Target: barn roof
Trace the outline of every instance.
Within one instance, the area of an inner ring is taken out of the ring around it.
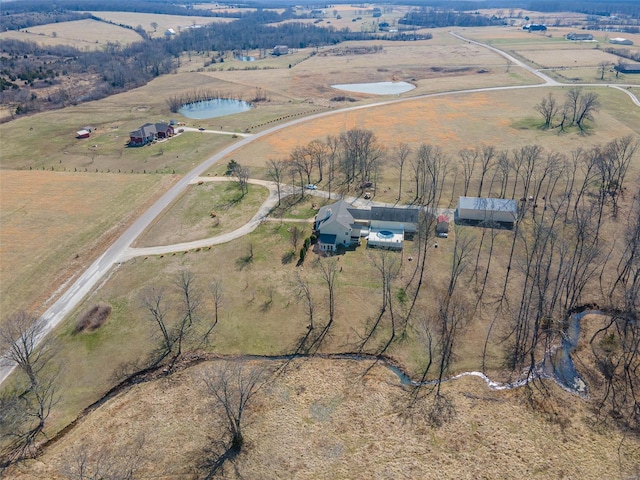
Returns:
[[[384,221],[389,221],[401,223],[418,223],[419,209],[417,208],[408,208],[386,207],[379,207],[373,206],[371,209],[371,220]]]
[[[485,198],[473,197],[459,197],[458,206],[459,209],[473,210],[510,212],[517,213],[517,205],[515,200],[511,199]]]

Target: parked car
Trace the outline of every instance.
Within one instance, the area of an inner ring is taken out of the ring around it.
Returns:
[[[305,184],[305,189],[312,190],[317,190],[317,186],[313,184],[307,184],[306,186]]]
[[[199,127],[198,130],[201,131],[205,131],[205,128],[201,127]]]

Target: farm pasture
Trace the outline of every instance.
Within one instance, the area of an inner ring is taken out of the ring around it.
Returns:
[[[163,76],[135,90],[98,101],[18,119],[0,126],[3,143],[0,177],[2,184],[2,313],[21,307],[41,311],[60,284],[78,274],[152,198],[165,191],[176,178],[172,175],[152,175],[148,172],[182,174],[234,140],[229,136],[187,132],[173,139],[138,149],[123,148],[129,131],[150,120],[185,119],[168,111],[167,97],[203,88],[249,99],[260,88],[270,97],[248,113],[204,121],[185,120],[188,126],[254,133],[290,119],[346,105],[330,99],[343,93],[330,88],[331,83],[401,80],[412,81],[418,88],[403,97],[484,86],[534,84],[540,81],[490,51],[455,39],[443,29],[435,31],[433,40],[407,43],[383,42],[380,54],[341,54],[345,47],[365,45],[355,42],[318,50],[245,65],[265,69],[240,71],[239,61],[210,66],[211,70]],[[297,253],[290,242],[290,227],[305,226],[305,237],[310,236],[310,226],[286,221],[287,217],[309,216],[309,201],[292,205],[283,222],[266,222],[244,239],[207,249],[134,259],[114,268],[108,277],[57,330],[63,347],[59,359],[67,367],[60,377],[65,396],[51,419],[51,432],[66,426],[87,405],[101,397],[126,372],[142,366],[154,348],[153,325],[139,300],[149,286],[164,287],[175,306],[179,300],[172,290],[177,274],[189,269],[204,290],[217,278],[223,280],[225,304],[209,350],[225,354],[279,354],[291,352],[307,329],[304,305],[295,294],[296,272],[310,282],[318,310],[316,320],[326,322],[326,289],[313,267],[316,254],[310,253],[303,268],[296,268]],[[534,144],[567,155],[579,147],[588,148],[623,135],[640,133],[640,112],[623,92],[602,87],[587,90],[599,94],[602,105],[588,133],[543,131],[535,107],[550,91],[561,100],[568,87],[543,87],[438,96],[336,114],[289,127],[233,153],[208,173],[220,174],[231,157],[264,179],[267,159],[286,158],[294,147],[354,128],[370,128],[389,151],[389,161],[383,166],[375,200],[396,201],[398,178],[391,149],[403,140],[415,147],[424,142],[438,146],[448,155],[450,168],[460,170],[458,151],[490,144],[504,151]],[[499,452],[477,432],[497,425],[481,420],[517,407],[507,401],[479,416],[463,417],[451,439],[441,431],[415,427],[421,439],[430,439],[445,469],[454,439],[456,459],[477,468],[466,447],[480,449],[485,466],[478,473],[496,470],[496,477],[522,474],[523,459],[533,472],[555,472],[556,464],[538,446],[563,435],[561,427],[549,426],[528,410],[536,426],[525,432],[509,418],[502,419]],[[381,280],[372,261],[377,253],[363,247],[336,257],[340,267],[336,319],[322,352],[353,351],[378,311]],[[198,221],[211,209],[196,192],[200,185],[189,192],[161,217],[141,243],[183,241],[180,229],[200,232],[207,230]],[[435,304],[448,275],[455,232],[437,248],[430,248],[426,287],[418,305],[420,312]],[[478,314],[462,334],[452,371],[478,369],[489,318]],[[525,56],[554,55],[560,40],[503,29],[490,29],[502,48]],[[387,353],[415,376],[426,363],[423,334],[417,321]],[[578,478],[618,460],[594,461],[601,449],[611,452],[608,437],[590,433],[588,439],[579,443],[586,460],[573,466]],[[93,333],[74,334],[74,321],[99,301],[113,308],[106,324]],[[286,415],[291,424],[310,424],[308,410],[322,399],[304,397],[307,384],[298,378],[277,395],[302,397],[301,411]],[[360,469],[377,468],[366,462],[387,452],[350,434],[349,438],[334,441],[363,459]],[[256,458],[271,458],[285,472],[292,464],[311,479],[321,470],[283,457],[266,443],[255,450]],[[366,416],[351,424],[355,406],[341,410],[333,432],[319,432],[335,440],[335,431],[370,426],[374,404],[367,404]],[[395,398],[400,388],[379,371],[370,386],[377,389],[369,399]],[[468,403],[494,394],[466,379],[454,394]],[[511,232],[497,232],[494,269],[503,269]],[[328,384],[337,380],[348,398],[350,378],[322,363],[312,371],[325,370]],[[415,264],[408,257],[416,254],[417,243],[408,241],[398,284],[406,282]],[[440,206],[453,206],[461,188],[459,175],[455,190],[451,176]],[[500,349],[491,346],[487,367],[495,375],[504,367]],[[602,52],[571,46],[573,52],[586,54],[577,64],[590,66]],[[367,347],[374,351],[389,337],[390,325],[384,324]],[[270,434],[280,428],[270,412],[255,431]],[[403,203],[412,201],[415,193],[410,172],[405,170]],[[89,140],[75,140],[75,132],[84,125],[99,127]],[[326,476],[347,476],[353,465],[343,462]],[[386,99],[380,96],[354,95],[356,106]],[[553,452],[560,463],[579,458],[577,452]],[[587,435],[582,417],[572,425],[574,435]],[[429,451],[407,459],[411,465],[423,466]],[[640,165],[636,157],[627,178],[638,178]],[[175,433],[183,424],[172,419],[164,433]],[[263,461],[248,465],[259,479]],[[391,426],[394,437],[406,428],[407,422]],[[387,446],[393,452],[411,443],[407,440]],[[515,448],[506,438],[522,433]],[[391,477],[398,478],[404,470],[395,464]],[[471,236],[480,236],[479,229],[461,229]],[[380,431],[368,430],[370,438],[380,439]],[[298,446],[296,432],[286,441]],[[207,57],[194,57],[193,69]],[[460,30],[473,39],[477,30]],[[195,211],[181,220],[181,210]],[[512,409],[513,419],[526,414]],[[152,391],[148,398],[166,400]],[[385,421],[399,418],[385,413]],[[146,175],[123,174],[132,170]],[[472,298],[474,285],[466,293]]]
[[[286,158],[296,146],[306,145],[312,140],[324,140],[329,135],[337,135],[352,128],[366,128],[374,131],[381,144],[390,150],[401,141],[416,147],[423,142],[437,146],[450,157],[452,168],[459,163],[458,150],[491,144],[498,149],[511,150],[525,145],[540,144],[548,151],[568,154],[575,149],[604,144],[614,138],[640,131],[640,110],[629,106],[630,98],[618,90],[603,88],[592,90],[600,96],[602,107],[595,115],[595,126],[587,136],[574,132],[560,133],[554,130],[546,131],[537,128],[541,122],[535,107],[550,91],[561,100],[567,88],[529,89],[451,95],[414,100],[337,114],[290,127],[283,131],[276,132],[231,154],[238,163],[249,165],[258,173],[268,158]],[[394,202],[397,194],[398,173],[391,160],[383,167],[376,200]],[[410,173],[406,172],[403,202],[412,201]],[[461,191],[453,192],[446,188],[445,201],[457,199]],[[640,173],[640,162],[636,162],[631,171]],[[222,162],[210,172],[221,173]],[[617,112],[628,111],[623,118]]]
[[[225,23],[235,20],[231,18],[195,16],[184,16],[146,13],[107,11],[95,11],[91,14],[108,22],[120,25],[124,25],[133,28],[140,26],[152,37],[163,37],[166,30],[170,28],[177,32],[195,25],[204,25],[212,23]],[[154,30],[150,23],[156,23],[158,27]]]
[[[19,31],[8,31],[0,33],[0,39],[13,39],[34,42],[41,45],[64,45],[73,47],[82,51],[89,50],[100,50],[109,43],[129,44],[141,40],[141,36],[133,30],[90,19],[70,21],[30,27]]]
[[[172,176],[67,173],[61,172],[0,170],[0,199],[1,209],[0,250],[0,282],[3,294],[0,303],[0,323],[12,313],[22,308],[40,314],[49,306],[50,298],[62,284],[75,277],[114,240],[147,204],[167,188],[176,178]]]
[[[538,392],[531,394],[539,408],[533,409],[520,391],[489,391],[479,378],[468,377],[444,384],[443,393],[455,406],[455,414],[439,428],[428,425],[433,399],[421,399],[409,410],[410,391],[400,386],[398,378],[384,366],[346,360],[301,359],[294,362],[261,390],[246,410],[246,449],[225,470],[224,478],[265,478],[294,477],[299,479],[372,478],[432,478],[435,471],[439,478],[475,478],[566,477],[587,479],[624,478],[634,475],[639,461],[637,441],[606,425],[596,431],[591,427],[592,415],[581,399],[549,384],[551,399],[540,399]],[[226,436],[219,419],[220,412],[208,402],[202,379],[209,371],[222,368],[224,361],[213,359],[195,364],[175,374],[132,386],[91,412],[40,457],[12,477],[21,480],[44,478],[59,479],[83,450],[89,453],[88,469],[94,466],[92,452],[109,452],[107,464],[137,457],[137,473],[148,478],[161,473],[177,478],[188,478],[211,448],[211,439]],[[250,362],[246,366],[272,369],[283,366],[281,362]],[[363,378],[363,371],[372,367]]]

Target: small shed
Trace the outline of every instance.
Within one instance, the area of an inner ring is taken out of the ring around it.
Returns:
[[[436,228],[435,226],[436,235],[440,237],[447,237],[449,229],[449,218],[445,215],[439,215],[437,219]]]
[[[456,210],[457,218],[456,223],[461,222],[471,224],[479,224],[483,222],[494,222],[502,226],[511,227],[517,221],[517,205],[515,200],[511,199],[486,198],[472,197],[459,197],[458,205]]]
[[[77,131],[76,136],[77,139],[82,139],[89,138],[91,133],[90,131],[85,129],[80,129],[82,130]]]
[[[619,37],[614,37],[616,38],[611,38],[609,41],[610,44],[627,45],[633,45],[633,41],[625,38]]]
[[[287,45],[276,45],[273,49],[273,50],[272,54],[276,56],[285,55],[289,54],[289,50]]]
[[[593,41],[594,39],[593,35],[588,33],[568,33],[565,38],[568,40],[573,41]]]

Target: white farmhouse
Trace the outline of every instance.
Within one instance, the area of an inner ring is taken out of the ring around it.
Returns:
[[[403,248],[406,233],[412,234],[416,232],[419,214],[419,209],[414,207],[401,208],[395,207],[382,207],[374,206],[369,209],[356,209],[342,199],[337,202],[320,208],[316,217],[315,228],[318,238],[318,247],[320,251],[333,252],[340,246],[358,245],[361,237],[366,237],[368,241],[368,246],[398,250]]]

